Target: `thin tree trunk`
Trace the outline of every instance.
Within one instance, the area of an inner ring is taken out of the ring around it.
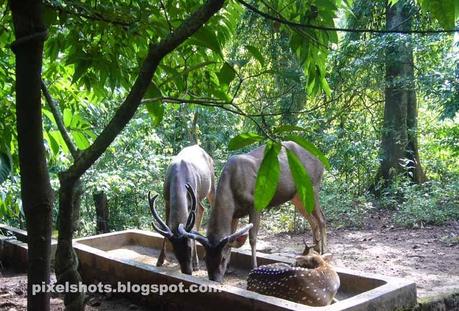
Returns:
[[[109,221],[109,211],[107,201],[107,197],[104,191],[100,191],[93,194],[94,204],[95,202],[96,214],[96,232],[99,233],[105,233],[109,232],[108,219]]]
[[[78,259],[72,245],[73,233],[76,225],[75,220],[76,216],[73,214],[79,209],[78,205],[80,201],[81,189],[81,184],[80,179],[70,175],[65,171],[59,175],[60,182],[59,197],[58,229],[59,234],[58,239],[58,246],[56,250],[55,263],[55,270],[58,283],[79,284],[82,280],[78,272]],[[84,293],[77,292],[75,293],[66,293],[64,300],[66,310],[77,311],[84,309]]]
[[[13,50],[16,55],[16,108],[21,184],[21,195],[23,207],[25,213],[28,236],[28,264],[27,305],[28,310],[49,310],[49,294],[44,292],[32,294],[32,286],[36,284],[40,285],[49,283],[50,269],[50,248],[52,219],[51,215],[53,199],[53,193],[50,183],[43,140],[42,118],[41,111],[41,93],[40,88],[43,51],[43,43],[46,37],[46,30],[42,18],[41,1],[23,0],[14,0],[10,1],[15,31],[16,41],[13,45]]]
[[[192,122],[191,127],[188,132],[189,140],[191,144],[199,144],[199,137],[197,124],[198,122],[198,118],[199,114],[196,110],[193,114],[193,118]]]
[[[384,119],[382,135],[382,143],[381,147],[382,159],[376,182],[382,178],[384,185],[388,185],[401,173],[405,174],[418,183],[425,181],[425,175],[422,169],[419,157],[417,139],[417,105],[414,81],[414,72],[413,49],[411,38],[397,38],[386,49],[386,79]],[[394,6],[388,6],[386,12],[386,29],[411,30],[411,15],[413,9],[409,1],[398,1]]]

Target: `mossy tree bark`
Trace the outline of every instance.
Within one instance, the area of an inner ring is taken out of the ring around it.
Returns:
[[[46,29],[43,22],[41,1],[25,0],[11,0],[10,5],[12,13],[16,40],[12,47],[16,57],[16,110],[19,152],[19,162],[21,181],[21,197],[26,220],[26,224],[28,235],[28,265],[27,306],[28,310],[49,310],[49,293],[43,292],[32,294],[32,287],[36,285],[49,284],[50,268],[51,235],[53,194],[48,172],[45,149],[43,143],[43,136],[41,106],[41,93],[40,89],[43,51],[43,43],[46,37]]]

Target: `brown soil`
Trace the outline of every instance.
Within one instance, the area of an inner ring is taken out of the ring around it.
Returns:
[[[455,221],[440,227],[427,227],[419,229],[402,229],[382,226],[378,229],[362,230],[330,230],[328,236],[329,250],[333,255],[335,265],[363,272],[408,279],[416,283],[418,297],[425,297],[452,291],[459,292],[459,222]],[[260,235],[261,245],[256,248],[261,252],[276,253],[286,256],[295,256],[304,249],[303,238],[305,234],[291,234],[281,233],[274,236],[265,234]],[[310,233],[306,232],[306,239],[311,240]]]
[[[380,224],[365,230],[331,230],[328,237],[329,251],[333,253],[335,265],[368,273],[373,273],[408,279],[417,283],[418,297],[424,297],[452,291],[459,292],[459,222],[451,222],[441,227],[427,227],[415,230],[386,227],[382,218]],[[26,310],[26,274],[15,274],[8,271],[1,271],[0,280],[0,310]],[[258,251],[286,256],[297,256],[303,249],[303,236],[310,240],[310,233],[300,234],[292,234],[282,233],[274,235],[262,230],[259,235]],[[148,310],[137,305],[124,298],[100,295],[89,297],[87,310]],[[117,250],[119,255],[136,256],[143,254],[139,260],[154,264],[149,256],[136,249]],[[238,274],[234,272],[227,276],[225,283],[240,287],[244,286]],[[51,301],[52,310],[63,310],[63,303],[60,297],[53,297]],[[177,269],[175,264],[166,262],[165,269]],[[206,271],[202,270],[194,274],[200,277],[206,278]],[[248,243],[243,248],[249,248]]]

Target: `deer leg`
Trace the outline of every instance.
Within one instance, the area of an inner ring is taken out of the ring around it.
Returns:
[[[256,212],[253,208],[253,212],[249,214],[249,222],[253,224],[253,227],[250,229],[249,234],[249,242],[251,247],[252,259],[252,268],[256,268],[257,266],[256,246],[257,240],[257,235],[259,227],[260,219],[260,213]]]
[[[160,254],[158,257],[156,265],[158,267],[162,266],[164,262],[166,253],[166,248],[167,240],[165,237],[163,240],[163,243]],[[170,207],[168,199],[167,201],[166,199],[165,204],[166,220],[166,224],[169,225],[169,217]]]
[[[157,267],[161,267],[163,265],[165,257],[166,245],[166,238],[163,238],[163,243],[160,254],[157,260],[156,265]]]
[[[197,208],[197,212],[196,216],[195,227],[196,231],[199,231],[204,211],[204,208],[200,202],[199,201]],[[193,260],[192,265],[193,263],[193,271],[198,271],[199,269],[199,259],[195,240],[192,241],[193,245],[193,249],[192,247],[193,252],[192,256]]]
[[[319,231],[320,237],[320,242],[318,251],[321,254],[325,253],[327,245],[327,241],[326,222],[325,217],[323,211],[320,207],[319,189],[315,187],[314,188],[314,203],[315,201],[314,210],[312,214],[312,215],[315,219],[315,221],[318,227],[317,230]]]
[[[233,218],[231,224],[231,233],[234,233],[237,229],[238,224],[239,220],[238,218]]]
[[[211,208],[213,208],[215,201],[215,191],[214,178],[212,175],[212,181],[211,188],[207,196],[207,199],[209,203]]]
[[[315,198],[315,206],[314,211],[310,214],[307,212],[298,196],[295,195],[292,201],[296,208],[304,218],[306,218],[310,225],[313,235],[314,249],[320,253],[324,252],[323,251],[323,241],[321,231],[321,225],[316,215],[317,211],[323,215],[318,204],[318,199]]]

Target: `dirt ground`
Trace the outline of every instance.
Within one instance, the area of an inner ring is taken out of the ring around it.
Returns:
[[[414,281],[417,285],[418,297],[425,297],[452,291],[459,292],[459,222],[455,221],[439,227],[431,226],[413,230],[390,227],[385,226],[383,217],[373,215],[372,227],[361,230],[330,230],[328,235],[329,251],[334,254],[334,265],[364,272],[404,278]],[[2,269],[0,277],[0,310],[26,310],[26,276],[22,274],[15,274]],[[295,256],[303,250],[303,234],[292,234],[282,233],[273,235],[262,230],[259,235],[258,251],[286,256]],[[109,296],[94,296],[89,298],[86,310],[113,310],[117,311],[128,310],[148,310],[124,298]],[[63,310],[63,302],[58,296],[51,299],[52,310]],[[310,234],[306,231],[306,235],[310,240]],[[249,249],[248,242],[244,247]]]
[[[353,231],[349,230],[330,230],[328,236],[329,250],[333,255],[335,265],[363,272],[408,279],[416,283],[418,297],[426,297],[452,291],[459,292],[459,222],[455,221],[440,227],[428,227],[414,230],[393,228],[383,226],[377,229]],[[261,252],[294,256],[303,250],[303,235],[291,235],[283,233],[269,238],[270,243],[262,243],[257,249]],[[261,240],[268,241],[268,235],[260,236]]]

